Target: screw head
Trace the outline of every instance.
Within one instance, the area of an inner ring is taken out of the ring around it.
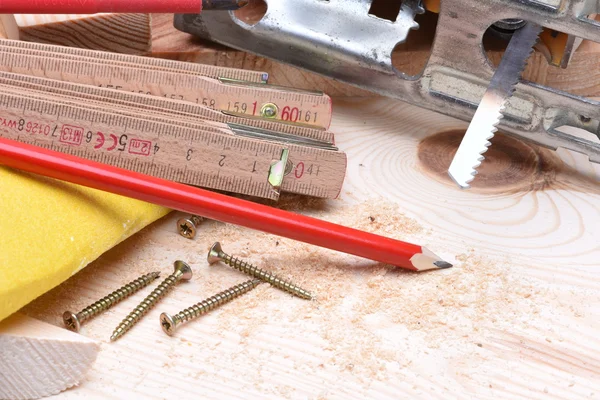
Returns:
[[[63,321],[65,325],[66,328],[74,332],[79,332],[81,325],[80,327],[80,322],[78,319],[77,315],[69,311],[67,311],[63,313]]]
[[[162,313],[160,316],[160,323],[163,330],[167,335],[171,336],[174,334],[176,326],[177,325],[175,321],[171,315],[167,313]]]
[[[192,239],[195,238],[197,231],[196,226],[192,220],[190,219],[182,218],[177,221],[177,225],[178,229],[180,235],[188,239]]]
[[[278,109],[277,105],[272,103],[267,103],[262,106],[262,107],[260,111],[261,116],[265,118],[275,118],[277,115],[279,110]]]
[[[181,279],[185,280],[189,280],[191,279],[193,274],[192,271],[191,267],[186,263],[180,260],[179,260],[174,263],[174,270],[175,272],[179,272],[183,273]]]
[[[207,259],[208,263],[211,264],[218,262],[222,260],[221,255],[223,253],[221,245],[218,241],[212,245],[212,246],[209,251]]]

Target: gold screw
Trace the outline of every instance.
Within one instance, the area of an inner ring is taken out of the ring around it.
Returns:
[[[263,281],[257,279],[247,281],[217,294],[202,301],[191,307],[184,310],[173,316],[163,312],[160,317],[160,321],[162,329],[167,335],[172,336],[179,325],[197,318],[219,307],[252,290]]]
[[[211,264],[220,261],[238,270],[263,281],[271,284],[271,285],[288,292],[298,297],[309,300],[313,299],[311,293],[297,286],[291,282],[282,279],[273,273],[260,269],[253,265],[224,253],[219,242],[216,242],[209,251],[207,261]]]
[[[192,276],[192,270],[189,265],[182,261],[176,261],[174,264],[174,272],[170,275],[139,304],[119,325],[114,331],[110,339],[111,341],[115,341],[132,328],[150,309],[156,305],[158,301],[174,288],[175,284],[182,280],[190,280]]]
[[[275,118],[277,115],[279,110],[276,104],[272,103],[265,103],[261,108],[260,113],[262,117],[267,118]]]
[[[64,312],[63,317],[63,321],[67,329],[75,332],[79,332],[81,325],[87,320],[102,312],[107,310],[116,304],[145,287],[159,277],[160,272],[153,272],[142,276],[120,288],[94,303],[85,308],[76,314],[69,311]]]
[[[188,218],[182,218],[177,221],[177,225],[180,235],[188,239],[192,239],[195,238],[197,232],[197,228],[204,219],[204,218],[200,216],[193,215]]]

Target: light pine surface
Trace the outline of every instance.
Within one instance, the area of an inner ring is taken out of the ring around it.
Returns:
[[[26,316],[17,313],[4,321],[0,325],[0,399],[28,399],[45,397],[59,393],[64,390],[77,385],[82,381],[94,362],[99,351],[99,344],[85,337]]]
[[[0,18],[7,30],[9,38],[44,43],[131,54],[146,54],[150,51],[152,44],[151,16],[147,14],[125,14],[104,13],[91,15],[72,14],[38,15],[23,14],[5,15]]]
[[[461,191],[451,183],[445,171],[466,127],[464,123],[389,99],[335,99],[333,127],[339,147],[349,155],[348,177],[340,200],[325,201],[284,197],[282,207],[425,245],[456,265],[452,269],[418,274],[216,222],[203,222],[194,241],[181,238],[175,231],[176,212],[111,251],[76,276],[23,309],[26,314],[59,326],[63,310],[83,307],[143,273],[159,269],[166,276],[177,258],[189,262],[196,272],[191,282],[183,283],[116,344],[107,341],[113,329],[150,290],[139,293],[83,327],[81,334],[103,343],[97,361],[81,386],[61,394],[56,398],[124,398],[413,399],[592,399],[600,396],[600,349],[597,333],[600,326],[600,168],[567,151],[552,152],[498,135],[472,191]],[[158,321],[161,311],[173,313],[248,278],[224,266],[207,266],[206,249],[218,239],[226,251],[277,272],[317,294],[316,302],[302,301],[264,285],[223,308],[180,328],[172,338],[162,333]]]

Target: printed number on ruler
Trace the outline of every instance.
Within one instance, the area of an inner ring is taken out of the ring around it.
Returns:
[[[260,112],[265,104],[261,105],[258,101],[255,101],[250,104],[237,101],[239,102],[228,102],[226,111],[239,115],[260,116],[268,118],[276,118],[283,121],[295,123],[300,123],[310,125],[315,125],[319,120],[319,111],[304,110],[296,107],[285,106],[279,111],[277,106],[276,114],[272,117],[267,116]],[[202,105],[209,107],[214,108],[216,103],[215,99],[208,99],[204,98],[201,102]],[[196,102],[200,103],[199,98]]]
[[[317,197],[330,198],[336,198],[339,194],[342,187],[345,176],[347,162],[345,153],[332,151],[328,151],[324,152],[313,149],[306,149],[302,152],[296,152],[293,146],[290,146],[290,158],[285,177],[282,186],[282,191],[294,193],[302,193]]]
[[[312,176],[314,171],[314,175],[318,178],[320,170],[320,165],[316,165],[312,163],[310,163],[308,167],[306,166],[304,162],[300,162],[294,166],[293,172],[295,177],[295,178],[300,179],[305,175],[305,173],[310,175]]]
[[[152,141],[131,138],[126,134],[117,135],[100,131],[93,132],[82,127],[68,124],[51,124],[23,118],[13,119],[4,118],[0,117],[1,126],[5,127],[14,131],[29,134],[33,136],[45,136],[54,139],[60,143],[72,146],[80,146],[85,143],[92,144],[94,150],[104,150],[108,152],[122,152],[126,151],[129,144],[128,153],[136,155],[151,156],[153,145]],[[154,154],[158,153],[158,144],[154,144]]]

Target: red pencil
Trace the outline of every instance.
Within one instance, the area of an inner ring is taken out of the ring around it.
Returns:
[[[84,14],[107,13],[190,13],[197,14],[204,10],[235,10],[246,5],[249,0],[0,0],[0,14]]]
[[[446,268],[453,266],[423,247],[338,225],[324,221],[185,185],[102,164],[84,159],[2,138],[0,138],[0,164],[37,174],[137,199],[193,214],[262,231],[331,249],[416,271]]]

